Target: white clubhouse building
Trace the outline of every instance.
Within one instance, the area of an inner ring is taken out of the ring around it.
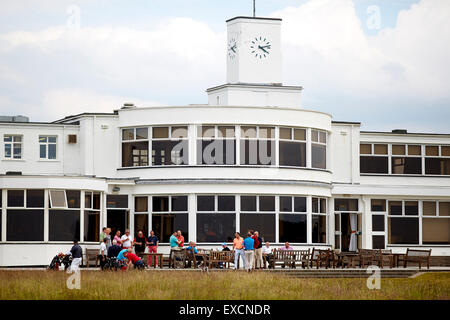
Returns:
[[[133,236],[141,229],[146,234],[153,229],[160,240],[160,251],[169,252],[168,239],[174,230],[182,230],[186,240],[196,241],[200,248],[218,248],[222,242],[231,242],[235,231],[258,230],[263,238],[276,248],[288,240],[294,248],[318,247],[354,251],[360,248],[386,248],[403,253],[407,247],[432,249],[432,256],[450,256],[450,134],[424,134],[395,130],[391,132],[368,132],[360,130],[360,123],[333,121],[330,114],[301,108],[302,87],[282,86],[281,19],[237,17],[228,21],[227,84],[207,89],[208,104],[158,107],[139,107],[129,104],[110,113],[82,113],[49,123],[30,122],[23,118],[0,118],[0,266],[46,265],[56,253],[69,249],[73,239],[77,237],[84,248],[97,248],[101,228],[107,226],[119,231],[129,228]]]

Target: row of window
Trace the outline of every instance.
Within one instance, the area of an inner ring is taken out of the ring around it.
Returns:
[[[391,174],[446,175],[450,175],[450,146],[438,145],[417,145],[395,144],[378,144],[364,143],[360,145],[360,173]]]
[[[97,192],[85,191],[84,199],[81,199],[81,190],[48,190],[48,241],[72,241],[80,238],[81,221],[83,216],[84,241],[96,242],[99,240],[100,220],[100,193]],[[41,189],[28,189],[24,190],[7,190],[5,202],[6,212],[6,241],[44,241],[44,222],[45,190]],[[84,201],[85,206],[85,210],[81,210],[81,201]],[[2,193],[0,189],[0,204],[2,204]],[[0,240],[1,238],[1,227],[2,219],[0,219]]]
[[[409,245],[445,245],[450,244],[450,201],[408,200],[397,201],[378,199],[373,199],[371,202],[373,241],[373,248],[384,248],[386,239],[388,244]]]
[[[276,196],[240,196],[240,212],[236,208],[236,195],[198,195],[196,201],[196,241],[202,243],[232,241],[234,234],[237,230],[244,232],[250,229],[258,230],[264,241],[277,242],[307,243],[307,198],[294,196],[279,196],[278,212],[276,212]],[[135,197],[135,204],[134,225],[135,233],[141,229],[147,235],[150,225],[163,244],[168,242],[173,230],[182,230],[186,240],[188,236],[189,223],[188,218],[188,196],[162,196],[142,197]],[[312,197],[312,209],[311,230],[313,243],[327,243],[327,199]],[[278,219],[278,239],[276,239],[276,229]],[[116,212],[108,211],[108,217]]]
[[[23,135],[4,135],[3,139],[4,143],[4,159],[15,159],[20,160],[23,156]],[[55,160],[57,157],[57,136],[38,136],[39,154],[39,158],[42,160]]]
[[[275,147],[278,143],[278,162],[280,166],[307,167],[307,155],[311,153],[311,168],[326,169],[326,157],[327,135],[326,131],[311,130],[311,150],[307,152],[307,129],[301,128],[284,128],[260,126],[197,126],[197,157],[196,164],[201,165],[248,165],[276,165],[277,154]],[[148,127],[122,129],[122,167],[178,165],[188,165],[189,152],[188,135],[188,126],[177,126],[175,127]],[[276,130],[279,130],[279,138],[276,140]]]

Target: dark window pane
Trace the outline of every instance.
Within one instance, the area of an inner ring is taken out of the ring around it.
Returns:
[[[335,199],[335,211],[358,211],[358,199]]]
[[[240,228],[241,234],[246,234],[247,231],[251,229],[259,232],[259,236],[263,239],[264,242],[268,241],[271,242],[275,242],[275,214],[259,214],[252,213],[248,214],[240,214]]]
[[[94,193],[93,196],[93,209],[98,209],[98,210],[100,209],[101,195],[100,193]]]
[[[256,211],[256,196],[241,196],[241,211]]]
[[[184,140],[180,140],[174,141],[173,140],[167,141],[168,140],[163,141],[153,140],[152,143],[152,165],[183,165],[188,164],[188,141]]]
[[[43,208],[44,206],[44,190],[34,190],[28,189],[26,193],[27,199],[27,207],[30,208]]]
[[[85,192],[85,208],[89,208],[92,209],[92,200],[93,196],[92,192]]]
[[[312,162],[312,167],[315,168],[326,169],[326,146],[324,145],[320,145],[312,144],[311,147],[312,157],[311,164]]]
[[[382,236],[378,235],[372,237],[373,244],[372,245],[373,249],[385,249],[385,237],[381,235]]]
[[[168,212],[169,210],[169,199],[166,195],[166,197],[153,196],[152,199],[153,208],[152,209],[153,212]]]
[[[128,195],[107,195],[107,208],[128,208]]]
[[[387,174],[388,172],[388,157],[373,157],[361,156],[360,159],[360,172],[363,173],[372,173]]]
[[[110,210],[107,210],[107,223],[106,225],[111,228],[111,235],[113,239],[117,231],[121,231],[122,236],[123,235],[125,230],[128,228],[129,224],[129,214],[128,210],[121,210],[114,209]]]
[[[80,191],[76,190],[66,190],[67,203],[68,207],[69,208],[80,208],[80,199],[81,195]]]
[[[385,231],[385,225],[384,227],[385,217],[384,215],[372,215],[372,231]]]
[[[273,196],[260,196],[259,199],[259,211],[275,211],[275,197]]]
[[[291,166],[306,167],[306,145],[307,144],[303,143],[280,141],[279,144],[279,166]]]
[[[307,243],[307,224],[306,215],[300,214],[279,214],[279,241],[282,242],[303,243]]]
[[[197,210],[200,211],[215,211],[215,197],[213,196],[197,196]]]
[[[419,212],[418,206],[418,202],[416,201],[406,201],[405,204],[405,215],[410,215],[417,216]]]
[[[450,159],[440,158],[426,158],[425,161],[425,170],[426,174],[439,175],[450,175]]]
[[[395,174],[421,174],[422,172],[422,160],[421,158],[399,157],[393,157],[392,160],[392,173]]]
[[[146,197],[135,197],[135,212],[147,212],[148,210],[148,198]]]
[[[292,197],[288,196],[280,196],[280,211],[283,212],[292,212]]]
[[[418,244],[419,238],[419,218],[407,218],[393,217],[388,219],[389,243],[392,244]]]
[[[197,214],[197,242],[230,242],[233,240],[236,229],[236,214]]]
[[[172,211],[188,211],[188,197],[186,196],[172,196]]]
[[[294,197],[294,212],[306,212],[307,210],[307,201],[306,197]]]
[[[218,196],[218,211],[235,211],[235,196]]]
[[[400,201],[389,201],[389,215],[402,215],[402,202]]]
[[[327,243],[326,226],[326,216],[316,215],[312,215],[312,243]]]
[[[371,202],[371,211],[378,212],[386,212],[386,200],[382,199],[372,199]]]
[[[24,207],[24,190],[8,190],[7,193],[7,206],[10,207]]]
[[[212,165],[232,165],[236,164],[236,141],[231,139],[219,139],[215,140],[197,140],[197,164]]]
[[[319,198],[317,198],[313,197],[312,200],[312,212],[315,213],[319,213]]]
[[[44,210],[7,210],[7,241],[44,241]]]
[[[275,146],[273,141],[267,140],[254,140],[242,139],[240,142],[240,163],[243,165],[275,165]]]
[[[160,243],[169,243],[170,236],[177,230],[181,230],[186,241],[189,239],[188,228],[188,214],[152,214],[152,227],[155,234],[159,239]]]
[[[144,166],[148,166],[148,142],[134,142],[130,143],[122,143],[122,167]]]
[[[72,241],[75,239],[80,240],[80,211],[76,210],[49,210],[49,241]]]
[[[135,214],[134,217],[134,226],[135,230],[134,231],[134,235],[137,236],[138,232],[138,231],[142,231],[145,237],[146,236],[149,234],[148,227],[148,214]]]
[[[85,211],[84,214],[84,241],[91,242],[98,242],[99,240],[100,220],[100,216],[99,212],[93,211]],[[112,231],[111,235],[113,239],[114,238],[115,232],[113,233]],[[121,231],[124,232],[123,228]]]

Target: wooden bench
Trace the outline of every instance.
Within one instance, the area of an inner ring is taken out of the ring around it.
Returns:
[[[331,266],[335,267],[337,261],[332,254],[331,249],[319,249],[313,248],[313,249],[310,256],[309,263],[312,268],[315,263],[318,270],[319,267],[325,266],[325,268],[327,268]]]
[[[295,268],[298,263],[302,268],[307,268],[309,267],[310,253],[311,255],[310,249],[306,249],[308,250],[294,250],[292,251],[293,257],[293,263],[292,267]]]
[[[430,265],[431,249],[427,250],[412,249],[408,248],[405,256],[404,257],[404,268],[406,268],[408,262],[418,262],[419,266],[419,269],[421,269],[422,262],[425,262],[427,265],[427,269],[429,269]]]
[[[208,263],[208,267],[217,267],[221,265],[229,268],[230,264],[234,262],[234,252],[230,251],[210,251],[209,258],[207,262]]]
[[[270,268],[274,269],[277,264],[281,264],[283,268],[287,266],[292,268],[295,263],[294,250],[287,250],[273,249],[272,252],[272,256],[270,260]]]
[[[86,249],[85,253],[86,259],[86,267],[90,267],[89,266],[92,259],[95,263],[95,267],[98,267],[98,261],[99,249]]]

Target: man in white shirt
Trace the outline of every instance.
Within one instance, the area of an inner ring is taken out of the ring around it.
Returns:
[[[262,255],[264,259],[265,257],[264,267],[265,269],[265,263],[266,261],[269,265],[270,267],[270,260],[272,256],[272,249],[270,247],[270,243],[268,242],[266,242],[264,246],[262,248]]]
[[[107,247],[108,239],[105,237],[100,245],[100,249],[98,258],[100,262],[100,266],[102,270],[106,262],[107,252]]]
[[[121,238],[122,243],[122,247],[123,249],[127,249],[132,247],[132,242],[130,238],[130,232],[128,228],[127,230],[126,228],[125,233]]]

